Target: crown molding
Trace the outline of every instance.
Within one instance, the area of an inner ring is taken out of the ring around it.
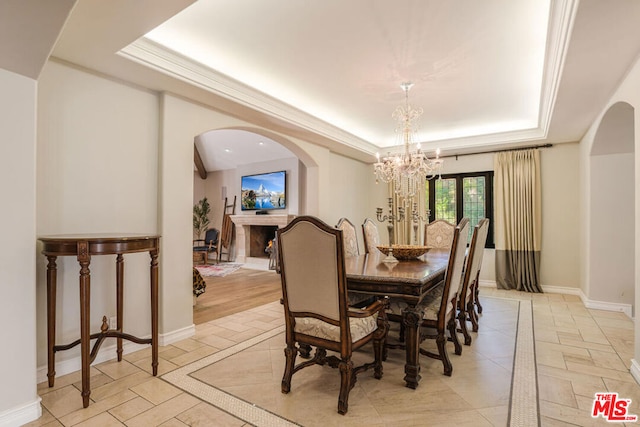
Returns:
[[[371,143],[321,120],[294,107],[195,61],[150,40],[142,37],[121,50],[117,54],[128,59],[195,86],[234,102],[304,130],[338,142],[352,148],[368,153],[375,153],[378,147]]]
[[[540,105],[540,113],[539,127],[543,133],[543,137],[547,137],[548,133],[565,62],[571,38],[571,33],[577,12],[578,8],[579,0],[552,0],[550,13],[548,33],[547,50]]]

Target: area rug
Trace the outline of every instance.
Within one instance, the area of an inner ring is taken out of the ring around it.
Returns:
[[[252,425],[259,426],[339,426],[348,420],[350,425],[419,425],[427,419],[434,424],[464,423],[472,419],[495,425],[526,425],[520,423],[523,419],[532,420],[511,405],[523,404],[537,414],[537,405],[511,394],[530,391],[512,387],[512,382],[520,373],[513,370],[531,370],[531,365],[519,366],[517,345],[525,345],[520,339],[528,336],[518,329],[532,327],[524,319],[530,316],[529,301],[484,297],[484,311],[480,331],[471,347],[464,346],[462,357],[453,355],[454,375],[450,377],[442,376],[442,364],[436,360],[421,357],[422,379],[418,389],[412,390],[404,387],[404,352],[391,351],[384,367],[384,378],[376,381],[368,372],[358,375],[358,381],[350,393],[348,415],[342,416],[336,412],[339,386],[339,372],[326,372],[329,367],[312,367],[301,371],[293,377],[291,393],[285,395],[279,391],[284,364],[283,343],[284,325],[279,325],[252,338],[166,374],[162,378],[175,386]],[[469,381],[476,382],[477,375],[491,379],[491,387],[485,390],[469,386]],[[371,359],[371,353],[367,352],[355,354],[355,362]],[[482,371],[475,374],[467,370],[472,366],[482,367]],[[500,311],[500,318],[492,322],[491,313]]]
[[[207,277],[223,277],[234,272],[244,265],[240,263],[217,263],[219,264],[207,265],[196,265],[195,268],[199,271],[202,276]]]

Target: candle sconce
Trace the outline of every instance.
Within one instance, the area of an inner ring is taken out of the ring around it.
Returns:
[[[394,234],[395,222],[399,222],[404,221],[405,217],[405,211],[404,207],[400,206],[397,209],[397,215],[393,210],[393,199],[388,197],[389,211],[387,215],[383,215],[383,209],[379,207],[376,210],[376,216],[378,221],[381,222],[388,221],[387,226],[389,237],[389,246],[395,244],[395,236]]]
[[[427,210],[424,217],[419,214],[418,205],[414,201],[411,216],[413,227],[414,244],[417,245],[419,244],[418,231],[418,227],[420,222],[428,222],[430,214],[430,210]]]

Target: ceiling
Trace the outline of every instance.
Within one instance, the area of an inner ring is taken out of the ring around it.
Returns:
[[[37,76],[49,53],[45,48],[53,45],[53,59],[75,64],[152,90],[174,92],[270,130],[325,146],[333,151],[366,162],[372,162],[375,153],[394,149],[396,123],[390,114],[405,101],[400,85],[404,80],[415,83],[408,96],[412,106],[425,109],[414,129],[426,152],[440,147],[446,155],[547,142],[558,143],[580,140],[640,53],[640,2],[633,0],[604,1],[600,0],[452,0],[445,2],[438,0],[326,0],[316,3],[283,0],[139,0],[135,2],[124,0],[80,0],[69,13],[69,1],[61,2],[58,16],[69,16],[53,23],[60,31],[41,31],[39,49],[29,50],[22,64],[8,63],[0,54],[0,67],[12,70],[26,65]],[[272,157],[293,156],[286,149],[261,135],[233,134],[227,130],[201,134],[197,144],[207,171],[233,168],[240,162],[262,161]],[[31,6],[19,0],[7,0],[11,13],[0,13],[0,29],[5,22],[38,23]],[[19,25],[0,39],[0,53],[16,48]],[[268,154],[270,146],[281,152]]]

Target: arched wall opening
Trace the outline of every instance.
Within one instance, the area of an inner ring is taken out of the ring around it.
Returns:
[[[634,109],[629,103],[619,102],[610,107],[603,117],[594,138],[589,158],[590,201],[588,278],[587,297],[590,301],[616,306],[633,316],[634,309],[635,287],[635,178],[634,155]]]
[[[301,147],[287,138],[264,129],[244,126],[234,126],[207,130],[194,138],[195,143],[206,151],[205,144],[219,144],[220,140],[215,138],[216,134],[234,135],[234,131],[259,139],[266,139],[269,144],[275,144],[281,146],[282,158],[258,158],[248,163],[244,159],[239,161],[237,166],[227,169],[216,170],[208,173],[204,181],[194,174],[194,203],[206,195],[211,206],[211,226],[220,229],[222,225],[222,217],[225,210],[225,197],[228,205],[232,203],[235,195],[236,205],[235,214],[242,214],[240,203],[241,190],[240,185],[241,176],[282,170],[286,170],[286,209],[276,213],[293,215],[316,214],[312,206],[317,206],[318,186],[317,162]]]

